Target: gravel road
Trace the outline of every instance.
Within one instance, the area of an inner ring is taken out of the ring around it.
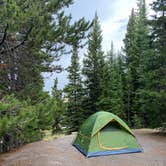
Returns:
[[[0,155],[0,166],[166,166],[166,136],[162,136],[152,130],[148,129],[142,129],[140,130],[133,130],[136,136],[138,141],[144,149],[144,153],[136,153],[116,155],[103,156],[97,157],[87,158],[81,154],[78,150],[71,145],[76,135],[71,135],[62,137],[55,140],[49,141],[41,141],[29,144],[26,145],[12,152]]]

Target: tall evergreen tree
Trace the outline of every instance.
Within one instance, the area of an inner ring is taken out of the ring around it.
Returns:
[[[128,124],[131,124],[132,122],[132,117],[134,113],[134,101],[135,95],[138,85],[138,78],[137,69],[139,65],[139,58],[137,42],[137,28],[136,30],[137,24],[137,20],[135,11],[132,8],[131,16],[130,16],[127,28],[127,32],[124,41],[124,51],[126,56],[125,60],[126,68],[126,86],[127,84],[125,91],[125,102],[126,112],[128,119]]]
[[[68,100],[67,105],[66,120],[68,128],[68,132],[77,131],[82,122],[84,118],[83,112],[81,107],[82,101],[82,92],[83,94],[82,85],[80,69],[78,53],[78,50],[76,46],[74,46],[73,49],[71,60],[71,65],[68,69],[69,74],[68,76],[69,82],[67,86],[65,87],[65,91],[67,95],[68,96],[66,96]]]
[[[101,94],[101,83],[103,78],[104,58],[104,57],[101,44],[102,40],[101,30],[97,14],[96,13],[94,20],[92,29],[90,35],[88,43],[88,52],[85,56],[85,58],[83,62],[84,63],[83,70],[83,74],[85,78],[85,92],[86,92],[84,100],[84,107],[87,111],[86,115],[87,117],[91,114],[97,112],[95,111],[99,111],[99,108],[97,104],[99,100],[99,98]]]
[[[123,95],[122,77],[123,77],[122,60],[121,54],[119,53],[116,55],[114,52],[111,56],[111,62],[112,60],[110,67],[110,85],[108,91],[109,89],[110,100],[111,98],[110,102],[111,112],[115,113],[116,114],[122,118],[126,117],[125,116],[124,110]],[[113,54],[113,59],[112,57]]]
[[[166,114],[164,108],[166,107],[165,103],[166,97],[166,77],[165,73],[166,69],[166,58],[165,54],[166,50],[166,40],[165,36],[166,32],[166,19],[165,12],[166,10],[165,5],[166,7],[165,1],[161,0],[157,1],[155,1],[152,5],[152,9],[154,10],[155,14],[152,20],[149,21],[152,28],[151,39],[151,52],[148,53],[144,59],[143,63],[144,65],[143,76],[142,74],[141,80],[144,84],[144,88],[140,89],[140,94],[142,98],[140,101],[141,109],[145,112],[146,118],[145,124],[146,126],[155,127],[160,127],[166,123],[165,118],[166,120]]]
[[[141,109],[140,104],[140,100],[142,100],[142,98],[140,92],[144,87],[144,83],[143,78],[144,78],[145,58],[151,53],[149,35],[149,28],[147,23],[146,8],[145,0],[138,0],[138,11],[136,12],[135,13],[133,9],[131,16],[129,20],[127,32],[126,37],[124,41],[125,45],[126,61],[126,67],[127,71],[126,78],[126,84],[127,84],[126,88],[130,88],[131,89],[126,89],[126,103],[128,121],[133,125],[137,126],[141,124],[141,119],[145,120],[146,115],[145,111]]]
[[[58,89],[58,81],[57,77],[54,81],[54,84],[52,90],[52,96],[56,99],[60,99],[62,97],[62,93],[61,90]]]
[[[76,42],[80,47],[81,43],[81,39],[85,39],[86,35],[85,31],[89,29],[90,24],[83,19],[83,18],[75,22],[71,23],[71,15],[65,15],[64,10],[67,7],[72,4],[72,0],[48,0],[40,1],[26,0],[22,1],[18,0],[1,0],[0,5],[1,5],[0,10],[0,63],[7,66],[0,71],[0,90],[3,95],[6,94],[14,93],[22,98],[27,98],[27,96],[33,99],[40,97],[42,91],[43,85],[43,79],[41,73],[44,72],[48,72],[57,71],[59,68],[52,63],[52,62],[57,60],[65,51],[65,45],[75,45]]]
[[[105,58],[104,70],[103,75],[101,82],[102,87],[101,89],[101,93],[99,99],[98,105],[100,110],[102,110],[112,112],[123,118],[125,117],[124,109],[123,94],[122,77],[124,76],[123,72],[122,61],[122,57],[120,51],[117,55],[114,50],[113,41],[111,44],[111,49],[107,54]]]
[[[119,116],[124,119],[126,116],[125,117],[124,106],[124,99],[123,84],[124,71],[123,70],[123,61],[121,53],[119,52],[117,55],[117,57],[115,63],[115,79],[116,84],[114,85],[116,89],[115,89],[114,93],[115,93],[114,101],[115,100],[114,112]]]
[[[136,119],[137,123],[139,124],[134,123],[139,127],[141,127],[142,124],[145,128],[146,127],[147,121],[147,117],[149,113],[149,112],[144,109],[145,108],[140,107],[140,105],[142,101],[142,95],[144,95],[140,92],[144,91],[145,87],[145,70],[147,63],[146,59],[147,59],[149,55],[153,54],[152,50],[150,46],[150,40],[149,36],[150,30],[148,24],[147,17],[145,0],[139,0],[138,3],[137,23],[137,46],[139,48],[137,52],[140,55],[138,60],[138,64],[139,66],[135,69],[137,70],[138,82],[137,90],[136,90],[134,102],[134,116],[133,120],[134,122],[136,118],[137,120]]]
[[[164,44],[163,36],[165,28],[164,3],[163,1],[158,1],[153,3],[153,10],[158,11],[154,18],[154,20],[150,21],[152,24],[152,38],[150,42],[150,30],[148,24],[146,13],[146,7],[145,0],[138,0],[138,10],[136,14],[133,10],[129,20],[127,32],[125,40],[124,39],[126,58],[126,67],[127,71],[126,76],[126,100],[126,105],[128,117],[128,121],[137,126],[143,125],[145,127],[149,126],[154,126],[157,124],[162,124],[158,122],[160,121],[163,123],[163,116],[156,116],[160,111],[164,107],[164,103],[162,102],[165,97],[164,86],[165,79],[164,75],[165,63],[165,51],[165,47],[160,47]],[[158,89],[155,87],[163,87]],[[161,104],[155,104],[159,102]],[[155,117],[158,120],[154,120]]]
[[[53,127],[52,125],[53,131],[52,129],[53,133],[61,131],[61,126],[62,118],[66,108],[65,109],[65,105],[62,98],[62,91],[58,89],[58,81],[57,77],[54,81],[54,85],[52,89],[52,97],[50,103],[51,105],[52,103],[51,109],[53,110],[54,122]]]
[[[111,99],[112,98],[111,94],[111,90],[112,86],[111,87],[112,76],[113,64],[115,56],[113,42],[111,42],[111,47],[110,52],[109,50],[105,56],[105,60],[104,58],[105,63],[103,69],[103,75],[100,85],[101,83],[101,91],[98,104],[99,110],[102,110],[110,112],[112,111]]]

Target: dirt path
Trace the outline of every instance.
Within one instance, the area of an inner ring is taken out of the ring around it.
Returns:
[[[45,142],[47,141],[42,141],[34,143],[29,144],[13,152],[1,155],[0,156],[0,166],[166,166],[166,136],[160,136],[156,133],[151,130],[140,129],[142,130],[136,130],[134,131],[139,143],[143,146],[144,152],[142,153],[125,154],[119,155],[113,155],[87,158],[75,149],[71,144],[75,136],[73,135],[63,137],[56,140]]]

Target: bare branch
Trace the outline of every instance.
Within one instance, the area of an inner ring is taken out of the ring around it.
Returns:
[[[31,33],[32,27],[27,31],[27,33],[24,39],[24,40],[17,45],[11,48],[11,52],[12,51],[16,49],[22,45],[23,45],[26,40],[27,40],[30,33]]]
[[[4,42],[6,38],[7,35],[8,23],[5,28],[3,37],[0,43],[1,46]]]
[[[32,27],[27,31],[27,32],[25,37],[23,41],[16,45],[6,50],[2,50],[0,53],[1,54],[2,54],[8,51],[13,51],[25,43],[25,42],[28,38],[29,34],[31,33]]]

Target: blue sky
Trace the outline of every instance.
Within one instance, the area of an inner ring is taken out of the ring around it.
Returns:
[[[110,48],[111,44],[111,41],[113,41],[116,50],[120,49],[123,45],[123,41],[126,31],[127,24],[129,16],[133,7],[136,8],[136,4],[137,0],[75,0],[73,5],[72,5],[67,9],[66,13],[71,13],[73,18],[73,20],[77,20],[82,17],[84,17],[88,20],[92,20],[94,18],[95,12],[97,12],[99,19],[102,31],[103,41],[102,43],[103,51],[107,52]],[[49,74],[44,74],[45,85],[44,90],[49,91],[51,91],[51,86],[52,88],[54,80],[57,76],[58,80],[58,88],[62,89],[67,83],[67,72],[63,72],[59,74],[55,73]],[[62,65],[62,67],[66,67],[70,65],[70,56],[68,55],[64,55],[58,63]],[[83,49],[81,52],[81,56],[80,59],[83,59],[83,52],[87,50]],[[146,0],[146,5],[150,4],[153,0]]]

